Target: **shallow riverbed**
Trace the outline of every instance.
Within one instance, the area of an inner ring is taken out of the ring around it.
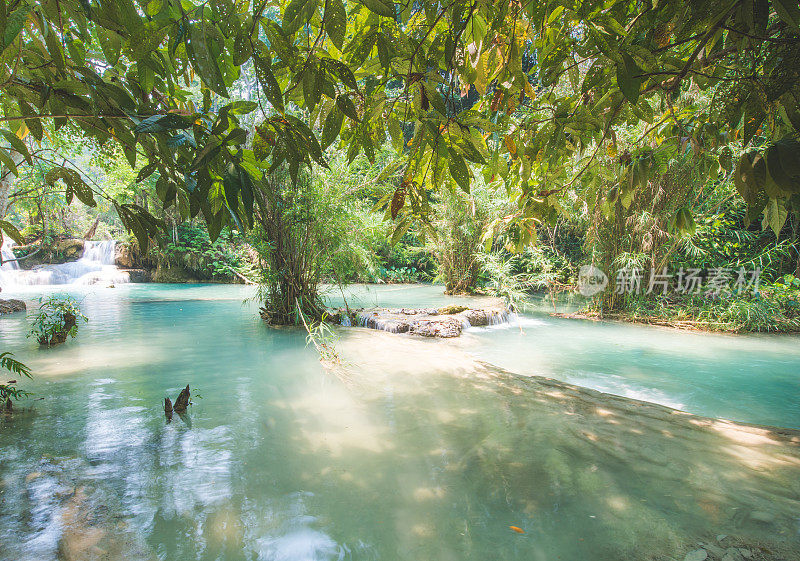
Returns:
[[[0,420],[0,559],[245,559],[276,560],[379,559],[680,559],[701,540],[736,540],[761,545],[785,559],[800,559],[800,445],[798,433],[744,428],[531,377],[546,376],[578,385],[674,406],[697,414],[800,428],[800,350],[795,337],[735,337],[549,318],[545,302],[507,327],[469,330],[456,341],[424,340],[361,329],[340,330],[343,368],[332,373],[322,368],[299,330],[266,328],[257,316],[251,288],[238,286],[121,285],[116,289],[88,287],[76,294],[90,319],[76,339],[57,349],[39,351],[25,335],[30,325],[23,314],[0,319],[0,341],[33,367],[37,377],[23,386],[44,399],[29,402],[30,408]],[[465,300],[443,296],[439,287],[350,287],[346,294],[350,306],[434,306]],[[160,401],[189,383],[198,394],[187,417],[165,424]],[[28,303],[42,292],[26,292]]]

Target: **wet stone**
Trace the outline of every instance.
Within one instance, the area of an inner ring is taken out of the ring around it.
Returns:
[[[24,301],[15,299],[10,299],[4,300],[0,299],[0,315],[9,314],[26,310],[26,305]]]
[[[701,548],[702,549],[697,549],[690,552],[684,557],[684,561],[704,561],[708,556],[706,550]]]

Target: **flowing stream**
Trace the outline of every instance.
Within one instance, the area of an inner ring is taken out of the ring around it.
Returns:
[[[11,416],[0,415],[0,561],[103,559],[150,560],[558,560],[681,559],[700,542],[721,550],[744,546],[753,559],[800,559],[800,432],[739,425],[689,414],[800,429],[800,348],[798,337],[730,336],[687,333],[649,327],[557,319],[536,305],[506,325],[467,329],[458,340],[430,340],[360,328],[336,328],[343,367],[326,372],[300,330],[267,328],[258,317],[252,286],[123,284],[114,289],[98,285],[66,287],[90,319],[75,339],[56,349],[40,350],[26,336],[31,321],[23,313],[0,318],[0,350],[10,349],[33,368],[36,377],[21,384],[36,396]],[[442,296],[440,286],[349,287],[344,294],[350,306],[430,307],[463,302],[478,308],[482,300]],[[165,422],[162,401],[189,383],[195,396],[188,415]],[[25,298],[31,308],[40,295],[63,291],[64,287],[4,286],[3,297]],[[680,408],[684,413],[583,388]],[[343,305],[342,295],[331,293],[331,304]]]
[[[14,286],[47,285],[57,285],[72,284],[76,285],[109,284],[127,283],[129,279],[128,273],[120,271],[115,265],[115,241],[111,240],[103,241],[85,241],[83,254],[78,260],[59,264],[39,265],[29,270],[21,269],[16,261],[5,263],[0,267],[0,285],[9,288]],[[9,246],[4,243],[3,250],[3,262],[14,257]]]

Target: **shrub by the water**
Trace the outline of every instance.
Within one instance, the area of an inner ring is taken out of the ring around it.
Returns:
[[[78,330],[78,320],[88,321],[87,317],[81,313],[78,303],[71,297],[51,296],[40,303],[39,310],[34,318],[33,325],[29,335],[35,337],[41,346],[53,346],[65,342],[68,337],[76,337]]]

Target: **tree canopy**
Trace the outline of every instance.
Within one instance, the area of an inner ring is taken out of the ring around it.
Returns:
[[[157,192],[164,206],[176,205],[183,217],[203,216],[214,238],[225,225],[245,230],[252,222],[256,191],[269,188],[264,176],[284,165],[294,179],[303,165],[326,165],[325,149],[337,143],[352,159],[361,152],[373,160],[377,148],[390,141],[399,158],[384,173],[398,175],[397,189],[380,202],[401,233],[430,211],[430,193],[447,185],[469,191],[473,173],[504,182],[518,210],[501,221],[521,246],[533,239],[537,223],[559,217],[567,193],[574,204],[615,204],[647,181],[654,151],[663,146],[693,154],[708,173],[732,173],[752,219],[764,214],[765,224],[779,230],[788,212],[800,209],[800,149],[796,139],[800,128],[800,7],[790,0],[636,1],[567,1],[533,2],[472,0],[396,2],[385,0],[196,1],[192,0],[0,0],[0,89],[6,147],[0,149],[0,160],[8,173],[33,156],[25,139],[40,140],[67,126],[96,143],[118,142],[141,181],[157,173]],[[121,219],[144,247],[161,225],[151,213],[137,204],[114,202]],[[45,180],[66,184],[66,197],[94,205],[96,193],[74,168],[55,166]],[[255,74],[258,87],[254,100],[232,100],[231,90],[245,74]],[[619,129],[634,122],[648,124],[639,138],[620,140]],[[689,88],[706,96],[706,103],[676,103]],[[242,116],[259,112],[253,135],[242,123]],[[0,229],[16,237],[12,224],[0,221]],[[679,213],[675,227],[684,227],[690,219]]]

